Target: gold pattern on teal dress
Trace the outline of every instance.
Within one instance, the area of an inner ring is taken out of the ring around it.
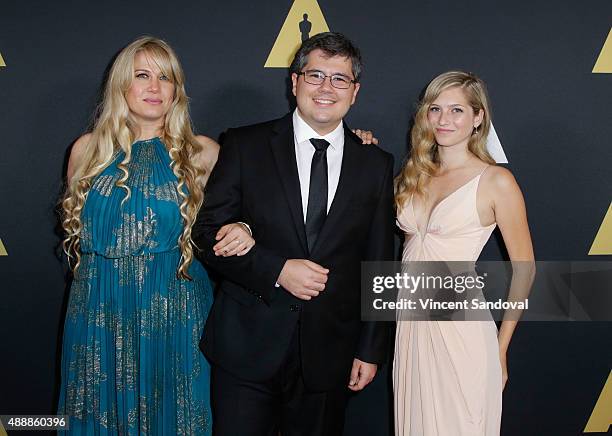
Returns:
[[[197,346],[212,302],[211,284],[204,269],[195,259],[190,269],[191,281],[179,279],[176,273],[180,258],[178,243],[183,224],[179,211],[181,197],[177,191],[178,181],[172,170],[170,157],[162,141],[155,138],[133,144],[131,161],[127,166],[129,177],[125,184],[130,190],[130,198],[122,203],[128,191],[115,185],[122,174],[116,165],[124,159],[123,152],[93,181],[82,212],[81,264],[74,277],[65,321],[59,413],[70,415],[70,434],[133,435],[140,434],[163,435],[210,435],[212,426],[209,397],[210,367]]]

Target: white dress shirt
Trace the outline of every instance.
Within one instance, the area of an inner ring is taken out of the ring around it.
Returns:
[[[315,149],[309,139],[316,138],[324,139],[330,143],[327,149],[328,185],[327,210],[328,214],[336,192],[340,175],[343,155],[344,143],[344,132],[342,120],[334,130],[326,135],[322,136],[309,126],[300,116],[298,109],[293,112],[293,124],[295,151],[299,178],[302,201],[302,207],[304,222],[306,221],[310,181],[310,173],[312,161]]]

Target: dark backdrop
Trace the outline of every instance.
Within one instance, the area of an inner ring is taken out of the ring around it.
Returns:
[[[0,68],[0,237],[9,254],[0,258],[0,414],[51,413],[55,407],[58,383],[59,333],[65,307],[65,268],[55,255],[58,242],[54,206],[60,192],[67,148],[88,127],[105,69],[115,52],[139,35],[152,34],[167,40],[177,50],[187,74],[193,121],[198,132],[217,138],[226,128],[282,116],[289,108],[286,69],[265,69],[263,65],[290,8],[292,1],[249,2],[236,0],[124,2],[113,0],[104,2],[5,2],[0,9],[0,52],[7,66]],[[319,0],[330,30],[346,33],[362,48],[366,66],[358,101],[348,116],[350,125],[374,130],[384,148],[395,155],[397,169],[407,150],[408,123],[420,91],[432,77],[446,70],[459,68],[476,72],[487,82],[492,100],[495,126],[514,173],[525,195],[536,254],[539,260],[609,260],[587,254],[612,199],[610,186],[612,75],[591,72],[612,25],[611,0],[503,2]],[[608,323],[522,323],[516,333],[509,354],[510,379],[504,395],[503,435],[581,435],[612,366],[612,331]],[[387,435],[390,431],[388,374],[384,370],[371,387],[351,400],[347,415],[347,435]],[[499,235],[488,243],[482,258],[502,259]]]

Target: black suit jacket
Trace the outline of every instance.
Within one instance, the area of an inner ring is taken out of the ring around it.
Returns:
[[[201,250],[198,256],[204,263],[221,273],[223,278],[207,321],[201,347],[209,359],[240,378],[253,381],[266,381],[274,375],[285,358],[293,333],[299,320],[303,378],[307,387],[314,390],[327,390],[347,383],[353,357],[372,363],[385,363],[388,346],[388,326],[383,323],[361,322],[360,317],[360,262],[370,260],[393,260],[393,157],[374,145],[364,145],[345,125],[345,140],[340,180],[328,215],[311,254],[307,248],[293,134],[292,117],[289,113],[281,119],[228,131],[217,162],[206,187],[204,204],[193,228],[192,239]],[[311,259],[330,270],[325,290],[309,302],[298,299],[283,289],[274,286],[286,259]],[[212,250],[215,234],[222,225],[242,220],[251,226],[257,244],[246,256],[216,257]]]

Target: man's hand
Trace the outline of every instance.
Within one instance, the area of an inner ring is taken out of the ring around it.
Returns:
[[[328,277],[329,270],[311,261],[303,259],[288,259],[285,263],[278,278],[277,283],[297,298],[304,300],[309,300],[319,295],[320,292],[324,290]]]
[[[353,391],[360,391],[373,380],[376,374],[377,370],[377,364],[367,363],[355,358],[353,362],[348,388]]]

